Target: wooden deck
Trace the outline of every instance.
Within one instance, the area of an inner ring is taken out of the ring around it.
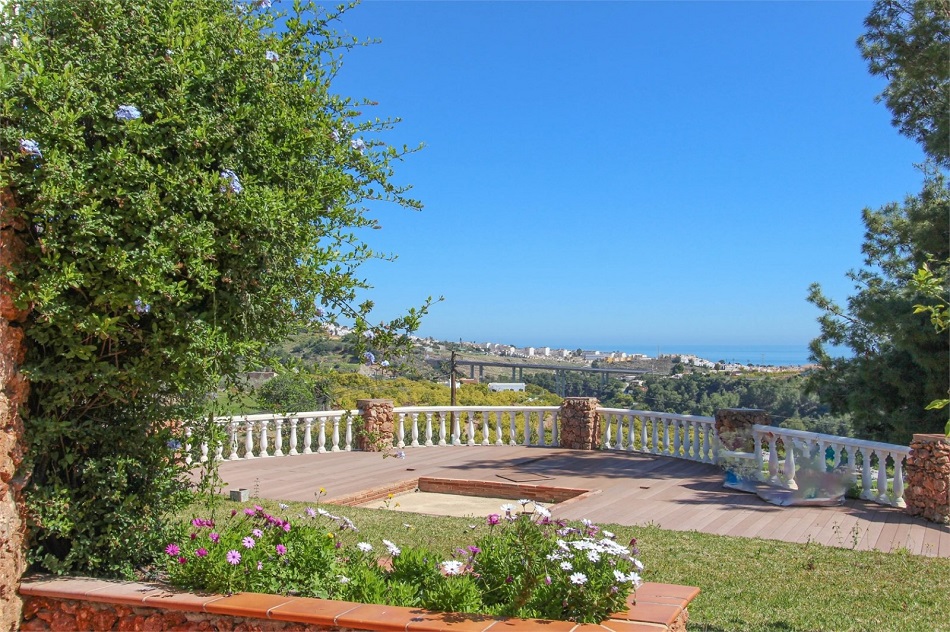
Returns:
[[[405,448],[406,459],[384,458],[378,453],[348,452],[304,455],[224,462],[219,471],[228,489],[247,488],[263,498],[278,500],[313,501],[318,488],[326,488],[329,500],[369,489],[424,476],[581,488],[596,492],[552,508],[555,517],[635,526],[653,523],[667,529],[818,544],[887,552],[903,549],[918,555],[950,557],[950,527],[907,516],[899,509],[853,499],[838,507],[779,507],[764,502],[756,496],[723,488],[721,471],[715,466],[666,457],[620,452],[590,452],[541,447],[459,446],[454,447]]]

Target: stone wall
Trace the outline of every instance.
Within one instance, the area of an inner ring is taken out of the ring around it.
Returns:
[[[770,415],[765,411],[760,409],[738,408],[718,409],[715,414],[715,427],[722,447],[727,450],[734,451],[754,452],[754,445],[751,426],[756,424],[763,425],[771,425]]]
[[[598,402],[597,398],[577,397],[564,398],[559,413],[559,445],[563,448],[583,450],[594,450],[600,448],[601,434],[599,414],[597,412]]]
[[[362,451],[371,451],[378,452],[392,447],[394,430],[394,406],[392,400],[382,399],[362,399],[357,401],[357,407],[361,414],[362,420],[355,438],[357,448]]]
[[[22,605],[16,590],[25,567],[25,523],[23,519],[25,513],[20,492],[26,480],[17,471],[23,459],[25,449],[21,411],[27,400],[29,385],[20,372],[26,350],[22,325],[29,312],[14,306],[12,289],[4,274],[23,257],[25,228],[20,220],[11,218],[12,197],[7,189],[0,191],[0,425],[2,429],[0,436],[0,631],[17,629]]]
[[[31,632],[64,630],[146,630],[156,632],[203,632],[207,631],[264,632],[275,632],[334,631],[342,628],[293,622],[273,621],[244,617],[225,616],[200,612],[187,612],[102,603],[33,597],[28,599],[23,611],[24,623],[20,628],[21,632]]]
[[[918,515],[928,520],[945,524],[950,523],[950,438],[943,435],[925,434],[915,434],[910,445],[911,451],[906,460],[905,500],[907,513],[914,516]]]

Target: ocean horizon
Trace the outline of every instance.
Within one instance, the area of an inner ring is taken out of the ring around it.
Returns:
[[[719,362],[773,366],[800,366],[813,364],[809,359],[809,351],[807,345],[723,345],[688,344],[684,345],[623,345],[616,347],[601,349],[605,351],[619,351],[631,354],[644,354],[651,357],[659,355],[692,355],[714,362]]]

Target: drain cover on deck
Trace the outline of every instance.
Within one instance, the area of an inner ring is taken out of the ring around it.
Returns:
[[[517,483],[532,482],[537,481],[552,480],[552,477],[537,473],[513,471],[509,470],[495,475],[500,478]]]

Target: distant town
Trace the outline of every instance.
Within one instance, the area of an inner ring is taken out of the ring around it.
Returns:
[[[787,366],[748,364],[712,360],[692,354],[659,354],[655,357],[639,353],[633,354],[620,351],[612,351],[554,348],[546,346],[534,347],[518,347],[503,343],[487,342],[443,341],[430,337],[411,336],[412,340],[428,354],[440,355],[453,351],[465,354],[486,355],[525,361],[581,364],[591,366],[615,365],[619,368],[626,366],[649,368],[654,360],[659,360],[662,364],[736,374],[745,372],[768,373],[784,373],[806,370],[808,366],[791,365]],[[328,332],[332,335],[342,336],[353,332],[349,328],[338,326],[328,326]]]

